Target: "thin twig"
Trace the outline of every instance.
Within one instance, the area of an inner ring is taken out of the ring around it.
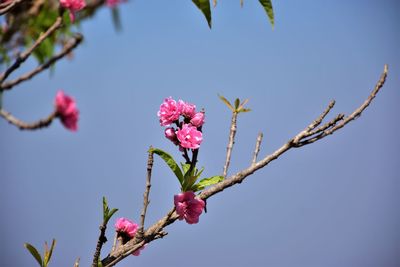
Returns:
[[[57,116],[57,112],[55,111],[48,116],[47,118],[41,119],[35,122],[31,123],[27,123],[18,119],[8,112],[1,108],[0,112],[0,116],[1,116],[11,124],[15,125],[17,127],[21,130],[36,130],[41,128],[48,127]]]
[[[144,231],[145,215],[146,217],[147,208],[149,204],[149,195],[151,187],[151,178],[153,163],[154,162],[153,157],[153,153],[151,145],[148,152],[147,169],[146,184],[146,188],[143,197],[143,208],[141,214],[141,218],[139,231],[138,232],[141,238],[143,238]]]
[[[0,75],[0,84],[2,84],[12,72],[19,68],[19,67],[32,53],[42,42],[54,32],[62,26],[62,16],[59,16],[55,21],[52,26],[50,26],[48,30],[46,32],[41,34],[37,40],[35,41],[33,45],[24,52],[18,55],[14,63],[4,72]]]
[[[67,55],[75,48],[80,44],[83,39],[82,35],[78,33],[70,39],[60,52],[52,57],[46,62],[44,64],[40,65],[33,70],[29,72],[22,75],[16,79],[11,81],[7,82],[0,86],[0,90],[9,90],[14,86],[22,82],[30,79],[44,70],[48,68],[57,61]]]
[[[223,177],[225,178],[227,175],[228,170],[230,163],[233,146],[235,142],[234,140],[237,129],[237,119],[238,113],[235,111],[233,111],[232,115],[230,131],[228,144],[227,149],[225,164],[223,170]]]
[[[80,258],[78,257],[74,264],[74,267],[79,267]]]
[[[256,163],[258,154],[260,150],[262,140],[263,136],[263,133],[260,132],[258,135],[257,139],[256,140],[256,144],[255,149],[253,154],[252,165],[254,165]]]
[[[197,197],[205,200],[218,193],[236,184],[241,183],[244,179],[260,169],[266,166],[286,152],[297,145],[295,140],[301,140],[304,136],[305,131],[303,130],[296,135],[274,152],[266,157],[245,169],[233,175],[221,182],[201,192]],[[108,267],[113,266],[136,250],[143,246],[145,243],[149,243],[156,239],[156,237],[162,235],[163,229],[167,226],[175,222],[179,217],[174,208],[170,210],[168,214],[146,230],[144,240],[132,239],[102,260],[103,266]],[[341,128],[348,122],[358,117],[368,106],[384,84],[387,73],[387,66],[385,65],[384,73],[382,75],[377,85],[370,95],[367,100],[347,118],[351,117],[344,125],[342,120],[341,124],[335,125],[336,129],[332,133]],[[312,142],[317,141],[327,136],[326,134]],[[319,118],[327,116],[324,111]],[[313,143],[310,142],[303,145]],[[337,127],[342,124],[343,126]],[[335,129],[334,127],[329,130]]]
[[[100,231],[100,233],[97,244],[95,252],[93,258],[92,267],[98,267],[98,265],[101,249],[103,245],[107,240],[105,233],[107,226],[107,222],[103,222],[101,226],[99,227]]]

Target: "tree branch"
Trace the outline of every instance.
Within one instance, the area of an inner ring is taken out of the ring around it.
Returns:
[[[0,15],[4,15],[6,13],[10,11],[16,6],[20,3],[24,1],[25,0],[15,0],[11,1],[3,3],[0,4]]]
[[[146,183],[146,187],[143,198],[143,207],[141,215],[140,227],[138,231],[139,235],[143,238],[144,230],[144,225],[147,208],[149,204],[149,195],[151,187],[151,178],[153,163],[154,162],[153,157],[152,147],[150,146],[148,154],[147,169]]]
[[[42,33],[32,46],[29,48],[24,52],[18,55],[14,63],[4,72],[0,75],[0,84],[2,84],[12,72],[19,68],[19,67],[32,53],[45,39],[62,26],[62,15],[60,15],[55,21],[52,26],[50,26],[48,30],[44,33]]]
[[[273,161],[292,148],[299,147],[300,143],[302,145],[310,144],[321,139],[343,127],[349,122],[360,116],[362,112],[366,109],[375,97],[384,83],[387,75],[387,65],[385,65],[384,70],[380,79],[374,89],[365,102],[350,115],[350,116],[343,120],[337,120],[336,123],[340,122],[317,136],[315,140],[305,142],[302,139],[306,137],[309,133],[319,125],[333,107],[333,102],[330,103],[325,111],[304,130],[300,132],[274,152],[247,168],[233,175],[221,182],[201,192],[197,197],[205,200],[218,193],[236,184],[241,183],[244,179],[260,169],[266,166]],[[108,267],[113,266],[136,250],[143,246],[143,245],[163,236],[163,229],[167,226],[175,222],[179,217],[173,208],[168,213],[168,214],[146,230],[143,240],[135,238],[129,241],[125,244],[114,251],[101,261],[104,267]],[[339,117],[337,116],[333,121]]]
[[[70,39],[60,52],[52,57],[46,62],[44,64],[40,65],[33,70],[20,76],[20,77],[14,80],[7,82],[0,86],[0,90],[9,90],[14,86],[22,82],[30,79],[41,72],[49,67],[60,59],[67,55],[82,42],[83,38],[83,36],[82,35],[78,33]]]
[[[15,125],[17,127],[21,130],[36,130],[41,128],[48,127],[57,116],[57,112],[55,111],[52,113],[46,118],[37,121],[32,123],[27,123],[18,119],[8,112],[1,108],[0,112],[0,116],[1,116],[11,124]]]
[[[100,229],[100,233],[97,244],[95,252],[93,258],[92,267],[98,267],[98,265],[101,249],[103,245],[107,240],[105,234],[107,226],[107,222],[105,220],[99,228]]]
[[[235,142],[234,140],[237,128],[237,119],[238,113],[235,111],[233,111],[232,114],[230,130],[229,139],[227,149],[225,164],[223,170],[223,177],[225,178],[227,175],[228,170],[230,163],[231,155],[233,147],[233,146]]]

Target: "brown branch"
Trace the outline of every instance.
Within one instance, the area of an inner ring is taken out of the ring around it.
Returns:
[[[6,13],[10,11],[20,3],[24,1],[25,0],[13,0],[15,1],[11,1],[0,4],[0,15],[4,15]]]
[[[95,252],[93,258],[92,267],[98,267],[98,265],[101,249],[103,245],[107,240],[105,234],[107,226],[107,222],[105,220],[102,225],[99,227],[100,231],[100,233],[97,244]]]
[[[299,144],[305,136],[309,132],[322,122],[323,118],[328,114],[332,107],[332,101],[326,110],[304,130],[300,132],[274,152],[254,164],[252,164],[247,168],[233,175],[221,182],[201,192],[198,197],[205,200],[218,193],[236,184],[241,183],[244,179],[260,169],[266,166],[273,161],[292,148],[298,147]],[[135,238],[129,241],[125,244],[114,251],[101,261],[104,267],[108,267],[113,266],[120,261],[145,244],[153,241],[160,237],[162,237],[164,232],[163,229],[167,226],[175,222],[179,217],[173,207],[168,214],[146,230],[143,239],[139,239]],[[375,88],[364,103],[358,108],[348,117],[344,121],[340,120],[340,124],[337,124],[328,130],[331,134],[359,116],[371,102],[384,84],[387,73],[387,65],[385,65],[384,71]],[[302,145],[310,144],[323,138],[328,135],[323,131],[321,137],[311,142]]]
[[[74,267],[79,267],[80,258],[78,257],[75,262],[74,265]]]
[[[14,63],[4,72],[0,75],[0,84],[2,84],[12,72],[19,68],[19,67],[32,53],[42,42],[54,32],[62,26],[62,16],[59,16],[55,21],[52,26],[50,26],[48,30],[44,33],[42,33],[39,37],[30,48],[29,48],[24,52],[18,55]]]
[[[263,136],[263,133],[260,132],[258,135],[257,139],[256,140],[256,144],[255,149],[253,154],[252,165],[254,165],[256,163],[258,154],[260,150],[262,140]]]
[[[46,118],[37,121],[32,123],[27,123],[18,119],[8,112],[1,108],[0,112],[0,116],[4,118],[6,120],[11,124],[15,125],[17,127],[21,130],[35,130],[40,129],[46,127],[48,127],[57,116],[57,112],[55,111],[52,113]]]
[[[52,57],[46,62],[44,64],[40,65],[33,70],[29,72],[22,75],[16,79],[11,81],[7,82],[0,86],[0,90],[9,90],[14,86],[22,82],[30,79],[41,72],[45,70],[60,59],[67,55],[82,42],[83,38],[83,36],[82,35],[78,33],[70,39],[60,52]]]
[[[223,170],[223,177],[225,178],[227,175],[228,170],[230,163],[233,146],[235,142],[234,140],[237,128],[237,119],[238,113],[235,111],[233,111],[232,115],[230,131],[228,144],[227,149],[225,164]]]
[[[144,225],[147,208],[149,204],[149,195],[151,187],[151,178],[153,163],[154,162],[153,157],[152,147],[150,146],[148,153],[147,169],[146,184],[146,188],[143,197],[143,208],[141,213],[141,217],[140,226],[138,232],[142,239],[143,238],[144,230]]]

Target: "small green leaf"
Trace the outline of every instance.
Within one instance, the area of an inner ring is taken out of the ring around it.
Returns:
[[[204,189],[205,187],[213,185],[220,182],[224,180],[224,177],[222,176],[212,176],[214,177],[206,178],[205,178],[201,180],[193,187],[194,191],[198,191]]]
[[[249,112],[252,110],[250,109],[241,109],[240,108],[239,113],[242,112]]]
[[[240,103],[240,99],[238,98],[236,98],[234,103],[235,105],[235,110],[237,111],[239,107]]]
[[[249,101],[249,99],[245,99],[240,105],[238,109],[241,110],[239,109],[243,109],[244,105]]]
[[[272,26],[273,29],[274,27],[274,14],[271,0],[259,0],[260,4],[264,7],[264,9],[266,12],[268,16],[270,22]]]
[[[45,242],[45,249],[44,258],[43,262],[44,260],[44,265],[45,267],[49,265],[48,264],[51,258],[52,254],[53,251],[56,244],[56,240],[54,239],[53,238],[52,243],[49,251],[48,249],[47,242]]]
[[[105,196],[103,196],[103,221],[107,221],[107,219],[109,211],[107,200]]]
[[[119,209],[114,208],[108,213],[107,220],[105,221],[106,225],[111,218],[118,210]]]
[[[41,266],[43,266],[42,261],[42,259],[39,253],[35,247],[28,243],[25,243],[24,245],[28,250],[31,254],[36,260],[39,264]]]
[[[233,113],[234,111],[234,109],[231,104],[224,96],[220,95],[217,96],[228,106],[228,107]]]
[[[211,27],[211,13],[210,4],[209,0],[192,0],[192,1],[201,11],[205,17],[208,23],[210,29]]]
[[[181,185],[183,184],[183,175],[178,165],[171,155],[164,151],[160,149],[152,148],[150,151],[160,156],[170,168],[174,173],[178,179]]]

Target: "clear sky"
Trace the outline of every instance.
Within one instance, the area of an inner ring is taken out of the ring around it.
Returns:
[[[121,5],[122,32],[114,32],[109,9],[105,8],[78,29],[85,35],[85,42],[75,51],[73,59],[60,62],[51,76],[47,72],[5,94],[4,107],[21,119],[32,121],[51,113],[56,90],[61,88],[76,99],[81,113],[78,133],[70,133],[57,121],[50,128],[33,132],[22,132],[0,119],[0,154],[1,266],[36,266],[34,260],[22,245],[26,241],[42,249],[43,241],[58,240],[51,266],[72,266],[77,256],[81,258],[81,266],[89,266],[94,252],[101,222],[101,197],[107,196],[110,206],[120,210],[110,223],[106,236],[112,241],[115,218],[122,216],[138,221],[145,182],[146,152],[150,145],[164,149],[179,158],[177,148],[164,138],[155,113],[164,98],[170,96],[191,102],[207,111],[203,142],[199,156],[199,166],[204,166],[206,177],[222,173],[231,115],[217,96],[248,98],[251,112],[239,116],[237,137],[230,170],[232,174],[248,166],[258,132],[265,133],[260,157],[272,152],[314,120],[332,98],[338,102],[330,118],[341,112],[348,114],[365,100],[378,79],[385,63],[389,64],[389,76],[381,93],[360,118],[336,134],[315,144],[291,151],[250,177],[245,182],[208,200],[208,213],[201,216],[197,226],[178,222],[167,228],[168,236],[147,246],[139,257],[130,257],[118,266],[231,266],[322,267],[400,267],[400,188],[399,163],[400,37],[399,1],[273,1],[276,19],[275,30],[271,29],[266,16],[258,1],[246,0],[242,9],[237,1],[220,1],[213,13],[213,29],[209,30],[203,16],[190,1],[136,1]],[[179,192],[178,183],[162,161],[156,158],[147,225],[161,218],[173,205],[173,195]],[[35,61],[29,61],[24,71],[34,66]],[[110,248],[112,242],[107,242],[102,257]]]

